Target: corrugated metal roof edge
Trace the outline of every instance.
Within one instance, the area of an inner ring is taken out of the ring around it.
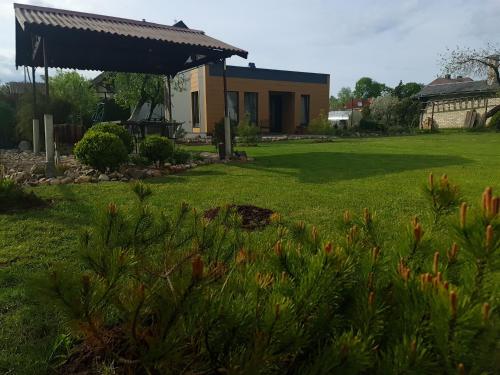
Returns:
[[[205,34],[202,30],[201,32],[192,34],[197,34],[225,45],[224,49],[233,52],[237,55],[244,58],[248,58],[248,52],[218,40]],[[27,22],[28,24],[32,24],[63,29],[83,30],[88,31],[111,35],[124,35],[116,32],[102,31],[97,31],[86,28],[69,27],[60,25],[56,26],[52,25],[46,25],[42,23],[33,23]],[[171,41],[171,43],[182,45],[191,45],[210,48],[220,49],[222,46],[211,44],[204,45],[197,43],[193,43],[178,41]],[[132,38],[147,40],[161,41],[161,39],[141,36],[129,35],[125,35]],[[33,6],[26,6],[23,4],[19,4],[15,3],[14,6],[18,5],[18,9],[29,8],[27,7],[36,8],[40,8],[43,10],[51,10],[55,8],[48,8]],[[184,32],[188,32],[188,29],[171,27],[166,25],[160,25],[167,29],[171,29],[173,31]],[[137,27],[145,24],[138,20],[134,22],[138,22]],[[104,16],[105,18],[109,18],[108,21],[113,21],[112,17]],[[120,20],[133,21],[135,20],[131,20],[117,18]],[[67,11],[70,16],[72,11]],[[72,12],[76,14],[81,12]],[[87,13],[81,13],[85,15]]]
[[[195,29],[179,27],[155,23],[147,21],[142,21],[118,17],[96,14],[69,10],[56,8],[44,7],[32,5],[25,4],[13,3],[14,9],[23,9],[30,10],[53,13],[58,13],[70,16],[78,16],[98,19],[108,21],[113,21],[126,23],[133,24],[139,26],[145,26],[168,29],[170,30],[189,33],[189,32],[206,35],[204,31]]]

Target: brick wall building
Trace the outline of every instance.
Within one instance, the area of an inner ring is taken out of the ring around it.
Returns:
[[[500,104],[500,87],[494,78],[493,73],[490,72],[487,80],[475,81],[467,77],[460,77],[452,78],[448,75],[442,78],[438,78],[425,87],[416,96],[424,103],[424,107],[421,117],[421,127],[423,128],[432,123],[438,128],[461,128],[466,127],[472,112],[482,115],[495,106]]]

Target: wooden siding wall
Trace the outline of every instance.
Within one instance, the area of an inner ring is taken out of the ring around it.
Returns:
[[[283,98],[283,132],[293,135],[300,124],[300,101],[301,95],[310,95],[310,120],[317,118],[322,110],[327,116],[329,108],[329,81],[323,84],[281,81],[263,80],[236,78],[227,78],[227,91],[238,91],[239,101],[239,119],[243,118],[244,114],[244,92],[254,92],[258,93],[258,122],[260,127],[264,133],[269,132],[269,92],[282,92],[285,94]],[[200,100],[205,100],[206,115],[203,126],[209,134],[214,130],[214,124],[222,119],[224,115],[223,80],[221,76],[210,76],[207,68],[201,68],[205,70],[205,98]]]

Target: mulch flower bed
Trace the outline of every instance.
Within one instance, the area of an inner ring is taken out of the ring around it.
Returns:
[[[272,214],[275,212],[266,208],[262,208],[251,205],[229,205],[227,209],[233,210],[241,217],[242,221],[241,228],[248,230],[254,230],[261,229],[270,224]],[[213,220],[219,213],[222,207],[216,207],[206,210],[203,217],[209,220]]]

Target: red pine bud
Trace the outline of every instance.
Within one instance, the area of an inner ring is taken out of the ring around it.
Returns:
[[[482,307],[483,321],[486,322],[489,320],[489,316],[491,308],[491,305],[488,303],[484,303]]]
[[[192,275],[193,279],[198,280],[202,278],[203,276],[203,271],[204,267],[202,257],[198,255],[193,259],[192,264]]]
[[[486,231],[486,247],[488,250],[491,246],[493,241],[493,238],[494,234],[492,225],[491,224],[487,226]]]
[[[433,263],[433,273],[436,275],[438,273],[439,269],[439,252],[436,251],[434,254]]]
[[[461,229],[464,229],[466,225],[467,207],[467,203],[463,202],[462,203],[460,207],[460,225]]]
[[[417,223],[414,227],[413,231],[414,237],[416,242],[419,243],[422,237],[423,233],[423,231],[420,223]]]
[[[467,374],[465,372],[465,368],[463,363],[459,363],[457,367],[457,369],[458,375],[463,375]]]
[[[330,254],[332,252],[333,246],[331,242],[329,242],[325,245],[324,250],[326,254]]]

